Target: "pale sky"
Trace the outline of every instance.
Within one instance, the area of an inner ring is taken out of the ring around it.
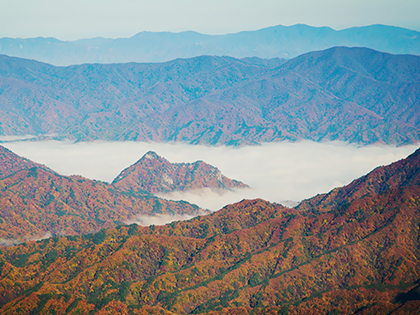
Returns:
[[[191,30],[206,34],[220,34],[233,33],[244,30],[255,30],[274,25],[291,25],[300,23],[315,26],[328,26],[337,30],[354,26],[361,26],[375,24],[382,24],[398,26],[420,31],[420,0],[253,0],[106,0],[0,0],[0,37],[53,37],[63,40],[71,40],[101,36],[113,38],[132,36],[141,31],[166,31],[177,32]]]

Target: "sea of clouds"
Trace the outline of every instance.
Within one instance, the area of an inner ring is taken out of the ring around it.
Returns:
[[[203,208],[215,211],[228,204],[245,199],[262,198],[269,201],[291,205],[320,193],[325,193],[336,187],[345,185],[379,166],[388,164],[405,157],[414,152],[420,145],[394,146],[359,146],[338,141],[322,143],[308,141],[292,142],[276,142],[253,146],[235,147],[219,146],[215,147],[177,143],[115,142],[82,142],[58,141],[24,142],[15,141],[1,144],[18,154],[43,164],[64,175],[81,175],[88,178],[110,182],[124,169],[134,163],[150,149],[171,162],[191,162],[202,160],[220,169],[225,176],[247,183],[251,188],[226,192],[214,191],[208,189],[186,192],[175,192],[168,194],[160,194],[159,197],[175,200],[185,200],[196,204]],[[154,221],[143,218],[144,224]]]

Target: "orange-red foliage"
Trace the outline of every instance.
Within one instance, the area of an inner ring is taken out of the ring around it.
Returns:
[[[420,278],[420,186],[416,179],[419,167],[419,151],[404,161],[404,167],[387,166],[383,171],[390,176],[376,179],[379,188],[391,178],[396,184],[376,192],[363,185],[356,191],[355,182],[341,189],[344,197],[327,206],[322,200],[315,206],[302,209],[291,209],[261,200],[247,200],[228,206],[213,214],[163,226],[140,227],[135,225],[112,228],[93,235],[53,238],[2,249],[0,256],[1,265],[0,286],[0,314],[26,313],[39,309],[46,313],[56,309],[59,302],[66,304],[66,313],[90,312],[99,314],[117,312],[131,314],[169,312],[180,314],[194,313],[261,314],[321,314],[418,313],[420,309],[420,290],[418,282]],[[400,168],[404,171],[399,175],[412,180],[398,180]]]

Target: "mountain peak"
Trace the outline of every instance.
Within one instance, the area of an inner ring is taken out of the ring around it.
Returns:
[[[152,151],[148,151],[148,152],[144,154],[144,155],[141,159],[141,160],[148,159],[152,159],[150,160],[157,159],[161,159],[163,158],[159,156],[156,152]]]
[[[172,163],[157,154],[153,151],[148,151],[143,157],[134,164],[122,171],[113,181],[113,185],[121,189],[131,191],[155,193],[175,191],[180,191],[205,188],[229,190],[233,188],[246,188],[248,186],[238,181],[230,179],[222,175],[221,171],[215,167],[200,160],[192,163]]]

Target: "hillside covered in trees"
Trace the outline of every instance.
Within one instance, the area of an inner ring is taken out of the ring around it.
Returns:
[[[254,314],[362,314],[381,313],[404,314],[417,312],[420,308],[420,184],[419,180],[420,149],[406,159],[380,168],[340,189],[310,199],[293,209],[261,200],[247,200],[228,206],[213,214],[163,226],[142,227],[135,225],[121,226],[82,236],[57,237],[0,249],[0,313],[5,314],[21,313],[94,314],[116,313],[133,314],[196,314],[205,313]]]

